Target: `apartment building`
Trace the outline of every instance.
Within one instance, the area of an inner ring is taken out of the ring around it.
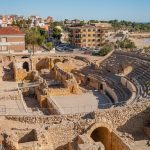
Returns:
[[[18,18],[19,19],[17,15],[0,15],[0,27],[4,27],[11,26],[14,20],[15,22]]]
[[[53,21],[52,17],[49,16],[45,19],[38,16],[30,16],[28,17],[31,21],[31,27],[37,27],[46,28],[47,29],[51,21],[52,22]]]
[[[25,50],[25,34],[16,27],[3,27],[1,28],[0,29],[0,52],[21,52]]]
[[[70,30],[70,38],[71,44],[77,47],[82,48],[98,48],[104,44],[107,36],[108,31],[111,29],[111,25],[107,23],[95,23],[97,24],[93,24],[82,26],[71,27],[69,28]]]

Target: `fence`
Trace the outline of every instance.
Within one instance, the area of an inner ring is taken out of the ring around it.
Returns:
[[[5,106],[0,105],[0,115],[3,116],[12,115],[19,116],[26,115],[24,116],[29,115],[37,116],[48,115],[58,115],[57,111],[58,112],[61,112],[61,114],[73,114],[84,113],[88,113],[93,111],[106,109],[126,105],[126,102],[120,102],[113,105],[112,104],[112,103],[103,104],[95,105],[81,105],[73,107],[61,107],[61,110],[63,110],[63,111],[57,110],[59,109],[58,107],[52,108],[37,108],[39,107],[27,108],[26,110],[23,108],[8,108]]]

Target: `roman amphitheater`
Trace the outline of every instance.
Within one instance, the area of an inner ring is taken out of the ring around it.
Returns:
[[[6,150],[150,150],[150,75],[150,56],[145,54],[141,54],[134,52],[114,51],[104,57],[91,56],[71,54],[59,54],[27,56],[0,55],[0,60],[0,144],[0,148]]]

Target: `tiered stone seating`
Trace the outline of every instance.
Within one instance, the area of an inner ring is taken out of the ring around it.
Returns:
[[[133,69],[130,73],[126,74],[124,74],[125,78],[126,78],[132,82],[135,86],[137,90],[137,94],[135,99],[131,102],[141,101],[139,100],[145,98],[145,99],[150,98],[150,88],[147,83],[150,81],[150,59],[147,57],[142,56],[144,55],[138,56],[141,54],[123,53],[116,52],[114,53],[100,65],[99,70],[95,70],[91,67],[87,68],[86,67],[84,71],[81,72],[86,76],[88,77],[92,77],[100,81],[103,81],[109,84],[110,88],[112,88],[115,92],[118,98],[118,101],[121,102],[128,101],[126,100],[130,99],[132,93],[125,87],[121,84],[120,77],[116,74],[119,74],[121,70],[129,66],[131,67],[132,65]]]
[[[133,82],[136,85],[137,89],[137,99],[145,98],[149,98],[150,96],[150,87],[148,87],[147,82],[149,82],[150,80],[150,62],[147,58],[145,59],[141,59],[137,54],[137,57],[132,55],[130,57],[129,53],[120,54],[118,53],[114,53],[112,56],[103,63],[101,69],[103,70],[100,72],[105,72],[103,71],[108,69],[106,68],[111,68],[111,66],[114,73],[119,73],[116,71],[120,69],[117,69],[122,65],[126,66],[126,64],[131,64],[129,65],[133,66],[133,71],[127,75],[127,78]]]
[[[113,89],[116,94],[118,98],[118,102],[122,102],[127,100],[130,96],[131,94],[127,88],[123,87],[123,85],[118,81],[120,80],[114,79],[113,78],[113,77],[108,76],[104,75],[106,76],[101,76],[103,75],[99,73],[101,72],[92,71],[92,69],[89,73],[88,71],[88,74],[85,74],[89,77],[91,77],[96,79],[100,81],[104,81],[109,84],[109,87]]]
[[[120,78],[111,74],[107,74],[106,79],[107,77],[107,80],[111,81],[112,85],[112,87],[115,91],[116,95],[117,93],[118,100],[119,102],[126,101],[128,98],[129,100],[129,98],[131,94],[129,90],[123,86],[120,82]]]
[[[150,79],[150,62],[144,63],[146,62],[142,63],[144,62],[136,62],[135,60],[134,64],[134,68],[135,68],[128,76],[130,79],[131,80],[137,85],[138,89],[140,89],[139,94],[139,99],[142,98],[148,98],[150,97],[149,92],[150,90],[147,84],[148,81],[149,83]],[[136,81],[136,82],[133,81],[137,80]]]

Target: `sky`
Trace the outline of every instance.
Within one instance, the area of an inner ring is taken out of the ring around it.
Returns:
[[[92,19],[97,20],[114,20],[112,19],[125,20],[139,22],[150,22],[150,0],[0,0],[0,14],[15,14],[28,16],[31,15],[38,15],[42,17],[51,16],[56,20],[71,19],[77,19],[88,20]]]

